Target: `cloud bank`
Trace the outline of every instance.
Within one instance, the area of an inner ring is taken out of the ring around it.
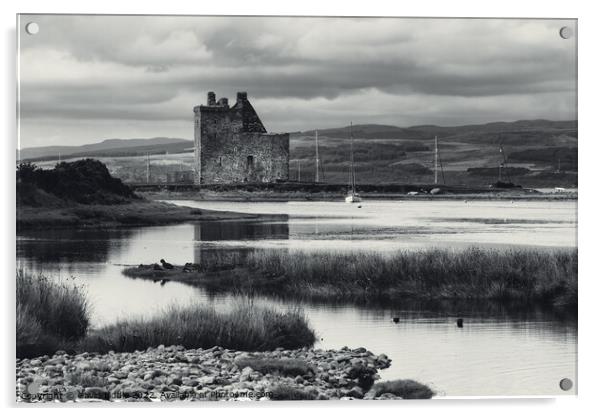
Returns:
[[[82,144],[112,137],[192,137],[192,106],[205,102],[207,90],[234,100],[236,91],[245,90],[270,131],[293,131],[365,123],[375,123],[399,125],[434,124],[452,125],[533,118],[576,119],[576,39],[563,40],[558,33],[561,26],[577,27],[573,20],[467,19],[201,17],[99,16],[25,16],[20,21],[20,69],[21,147],[63,144]],[[23,26],[32,20],[41,26],[36,36],[25,35]]]

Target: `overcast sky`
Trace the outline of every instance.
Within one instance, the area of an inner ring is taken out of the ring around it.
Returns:
[[[86,144],[109,138],[158,137],[193,138],[192,107],[205,102],[208,90],[234,101],[236,91],[245,91],[269,131],[282,132],[368,123],[408,126],[422,124],[452,125],[537,118],[560,120],[576,119],[576,40],[559,37],[561,26],[577,27],[574,21],[548,20],[404,19],[192,17],[89,16],[23,16],[20,23],[21,147]],[[24,25],[32,20],[38,23],[41,29],[35,37],[24,33]]]

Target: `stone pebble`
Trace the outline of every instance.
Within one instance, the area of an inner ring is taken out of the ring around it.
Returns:
[[[51,357],[47,356],[16,360],[17,400],[26,402],[115,401],[246,400],[274,400],[282,390],[292,391],[305,399],[374,399],[374,394],[370,390],[375,381],[379,379],[378,371],[389,367],[392,361],[384,354],[376,355],[363,348],[352,349],[345,347],[339,350],[322,350],[307,348],[292,350],[279,349],[267,352],[244,352],[215,347],[207,349],[186,349],[181,346],[161,346],[143,351],[120,353],[110,352],[106,354],[84,353],[73,355],[60,351]],[[300,360],[307,365],[305,374],[288,375],[276,370],[261,372],[236,363],[243,358],[258,358],[273,362],[284,359]]]

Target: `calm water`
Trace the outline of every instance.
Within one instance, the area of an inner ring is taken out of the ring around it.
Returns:
[[[201,289],[174,282],[162,285],[121,276],[124,265],[157,262],[161,257],[172,263],[211,262],[214,255],[227,252],[243,258],[249,250],[257,248],[285,248],[291,250],[370,250],[387,251],[436,247],[460,248],[475,245],[505,249],[520,246],[536,246],[546,249],[576,246],[576,202],[442,201],[366,202],[361,206],[329,202],[252,203],[177,201],[180,205],[253,213],[273,214],[265,221],[232,221],[130,229],[98,230],[39,230],[23,232],[17,238],[17,256],[21,267],[65,279],[71,278],[86,285],[93,304],[93,324],[98,326],[122,318],[154,315],[172,303],[207,302],[226,309],[235,299],[231,296],[213,296]],[[575,320],[538,309],[520,310],[509,305],[452,303],[433,305],[403,303],[393,305],[362,307],[351,305],[303,304],[307,316],[321,338],[318,347],[331,348],[363,346],[377,353],[384,352],[393,359],[393,367],[380,373],[384,379],[412,378],[429,384],[442,395],[563,395],[557,384],[562,377],[576,379],[577,331]],[[261,298],[257,302],[286,307],[282,302]],[[456,328],[455,319],[461,315],[466,319],[464,329]],[[391,322],[391,316],[401,316],[399,325]]]

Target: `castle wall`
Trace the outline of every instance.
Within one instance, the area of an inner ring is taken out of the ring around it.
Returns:
[[[233,134],[217,135],[202,142],[201,170],[203,183],[256,182],[272,182],[278,180],[287,180],[289,169],[289,134],[237,133]]]
[[[225,99],[220,99],[217,104],[195,107],[195,156],[200,175],[196,183],[267,182],[273,182],[279,180],[289,180],[289,134],[268,134],[252,106],[247,100],[245,93],[239,93],[236,105],[230,108]],[[209,102],[214,102],[210,97]]]

